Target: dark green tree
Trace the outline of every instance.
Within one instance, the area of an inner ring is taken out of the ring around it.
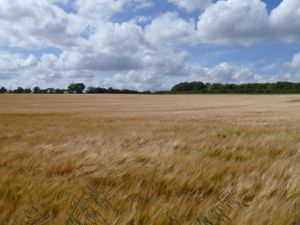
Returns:
[[[15,90],[13,91],[16,93],[24,93],[25,92],[24,88],[20,87],[19,87]]]
[[[63,94],[67,91],[65,89],[61,89],[57,88],[56,90],[55,88],[55,94]]]
[[[1,87],[0,89],[0,93],[6,93],[7,91],[8,90],[4,87]]]
[[[281,94],[300,93],[300,83],[283,82],[271,83],[256,83],[234,84],[222,84],[218,83],[212,84],[207,83],[205,84],[201,82],[186,82],[175,85],[171,90],[172,93],[217,93],[240,94],[246,93],[253,94]]]
[[[55,94],[56,92],[55,93],[55,88],[47,88],[47,93],[50,94]]]
[[[175,85],[171,90],[173,92],[183,92],[190,93],[205,92],[207,88],[206,84],[205,84],[202,82],[186,82]],[[208,84],[209,86],[211,85],[209,84]]]
[[[69,93],[78,94],[82,94],[85,88],[85,85],[82,83],[73,83],[68,86],[68,91]]]
[[[25,88],[23,93],[28,93],[26,94],[32,93],[32,90],[30,88],[26,88],[26,90]]]
[[[33,88],[33,93],[37,94],[41,93],[41,89],[40,88],[36,86],[36,87]]]

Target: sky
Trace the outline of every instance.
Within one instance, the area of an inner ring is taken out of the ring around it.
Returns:
[[[82,82],[89,86],[94,86],[156,91],[168,89],[179,82],[190,81],[198,81],[214,83],[243,83],[287,81],[300,82],[300,0],[37,0],[0,0],[0,86],[15,88],[19,86],[30,88],[37,86],[66,88],[70,83]]]

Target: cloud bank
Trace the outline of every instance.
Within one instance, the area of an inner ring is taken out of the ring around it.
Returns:
[[[0,46],[4,49],[0,51],[0,83],[9,87],[14,87],[20,85],[31,87],[36,85],[45,86],[64,86],[71,82],[79,81],[106,87],[159,90],[166,89],[180,81],[199,80],[210,82],[232,82],[236,83],[269,81],[286,79],[291,80],[297,80],[299,71],[274,74],[266,76],[258,73],[254,65],[236,65],[224,61],[211,66],[202,65],[201,60],[190,62],[191,50],[196,46],[206,45],[225,46],[243,46],[250,47],[258,43],[266,43],[270,41],[275,41],[288,44],[298,44],[300,40],[300,0],[283,0],[274,10],[268,11],[266,3],[260,0],[221,0],[214,2],[207,0],[168,0],[165,4],[175,5],[179,10],[185,10],[185,17],[178,11],[171,10],[151,15],[137,15],[132,18],[116,20],[117,15],[134,15],[145,10],[159,7],[151,1],[145,0],[77,0],[73,1],[39,0],[18,0],[14,1],[0,0]],[[300,56],[296,54],[290,58],[289,67],[300,69]],[[198,13],[198,18],[191,16]]]

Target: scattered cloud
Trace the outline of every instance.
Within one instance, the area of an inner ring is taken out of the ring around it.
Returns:
[[[205,0],[167,0],[165,4],[171,3],[187,11],[179,10],[165,10],[158,13],[146,13],[147,9],[151,12],[156,5],[154,1],[144,0],[59,0],[18,0],[14,1],[0,0],[0,49],[18,49],[18,51],[0,50],[0,85],[17,86],[21,83],[29,87],[37,85],[46,86],[63,86],[75,81],[81,81],[91,85],[102,85],[106,87],[129,88],[141,90],[155,90],[166,89],[178,82],[184,81],[201,80],[208,82],[234,82],[232,83],[270,81],[278,79],[298,80],[300,72],[300,54],[296,54],[288,64],[296,72],[284,71],[284,65],[277,74],[259,74],[256,67],[233,62],[229,63],[225,55],[220,54],[219,58],[224,58],[223,62],[214,62],[207,66],[201,65],[205,58],[199,59],[195,57],[198,53],[193,47],[198,46],[199,54],[206,46],[246,46],[250,49],[254,44],[275,41],[288,44],[298,44],[300,39],[300,2],[296,0],[283,0],[279,6],[268,12],[266,1],[258,0],[221,0],[217,1]],[[235,50],[221,48],[205,52],[202,56]],[[48,53],[47,48],[58,49],[57,53]],[[272,69],[268,68],[259,71],[268,72],[279,68],[272,66]],[[258,56],[269,62],[264,56]],[[117,15],[119,22],[114,22]]]

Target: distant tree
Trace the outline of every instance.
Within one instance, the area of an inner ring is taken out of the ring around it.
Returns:
[[[20,87],[18,87],[15,91],[14,89],[14,93],[24,93],[25,92],[24,88]]]
[[[55,94],[56,92],[55,93],[55,88],[48,88],[46,89],[48,94]]]
[[[279,93],[277,94],[283,93],[287,94],[292,93],[300,93],[300,83],[283,82],[271,83],[256,83],[234,84],[223,84],[217,83],[211,84],[207,83],[205,84],[201,82],[183,82],[185,83],[180,83],[174,86],[171,90],[172,93],[234,93],[238,94],[247,93],[253,94],[270,93]]]
[[[33,93],[37,94],[41,93],[41,89],[40,88],[36,86],[36,87],[33,88]]]
[[[28,93],[26,94],[32,93],[32,90],[30,88],[26,88],[26,90],[25,88],[23,93]]]
[[[87,92],[85,93],[92,94],[107,93],[108,93],[108,90],[104,88],[98,87],[88,87]]]
[[[64,89],[57,89],[59,88],[55,89],[55,93],[58,94],[62,94],[66,93],[66,90]]]
[[[68,86],[68,91],[69,93],[82,94],[85,88],[85,85],[82,83],[73,83]]]
[[[1,87],[0,89],[0,93],[6,93],[7,91],[8,90],[4,87]]]
[[[204,91],[208,88],[207,87],[203,82],[185,82],[176,85],[170,90],[173,92],[196,92],[194,93],[201,92],[206,92]]]
[[[149,91],[145,92],[141,92],[133,90],[123,89],[115,89],[111,87],[107,89],[106,88],[96,87],[88,87],[86,93],[89,94],[133,94],[148,93],[146,94],[152,93]]]

